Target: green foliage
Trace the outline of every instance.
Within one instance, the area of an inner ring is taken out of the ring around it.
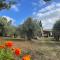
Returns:
[[[40,20],[39,24],[41,28],[42,26],[42,22]]]
[[[11,51],[9,50],[11,49],[7,49],[5,52],[5,49],[0,49],[0,60],[13,60],[14,59]]]
[[[20,25],[18,29],[22,37],[23,35],[23,37],[27,36],[29,40],[33,37],[33,33],[35,29],[33,22],[31,17],[27,18],[27,20],[21,25]]]
[[[26,21],[25,19],[25,22],[17,28],[17,33],[19,33],[21,35],[19,36],[26,37],[30,40],[34,37],[35,31],[36,33],[39,29],[40,32],[40,23],[36,21],[38,20],[33,20],[33,18],[29,17],[29,19],[28,17]]]
[[[3,35],[8,34],[14,34],[14,33],[16,29],[13,25],[12,27],[12,23],[11,25],[12,21],[8,21],[5,17],[0,17],[0,24],[3,24],[3,26],[1,26],[0,30],[4,30],[3,31],[2,33]],[[3,28],[4,29],[2,29],[2,28]]]
[[[53,27],[54,30],[59,31],[60,31],[60,19],[58,22],[57,20]]]
[[[54,37],[58,42],[60,35],[60,20],[56,21],[56,22],[53,27],[53,33]]]
[[[5,9],[7,9],[12,8],[10,7],[14,4],[16,4],[16,2],[12,0],[7,0],[9,1],[5,0],[0,0],[0,10]]]

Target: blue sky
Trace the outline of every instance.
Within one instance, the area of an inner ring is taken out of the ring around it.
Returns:
[[[0,16],[3,16],[9,19],[12,19],[13,23],[14,24],[18,25],[24,22],[25,19],[30,16],[34,16],[33,17],[38,19],[38,21],[41,20],[43,24],[43,26],[45,29],[49,29],[50,28],[51,29],[55,21],[60,18],[60,0],[53,0],[50,2],[46,3],[42,0],[21,0],[20,3],[19,1],[17,5],[13,5],[10,10],[4,10],[0,11]]]

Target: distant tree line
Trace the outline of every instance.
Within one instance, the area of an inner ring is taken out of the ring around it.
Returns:
[[[6,34],[10,35],[14,34],[15,36],[19,36],[23,38],[28,38],[26,39],[30,40],[36,36],[38,36],[36,34],[40,31],[42,35],[43,29],[41,21],[42,20],[38,21],[37,20],[32,18],[33,17],[29,17],[24,21],[25,22],[16,27],[12,25],[12,20],[9,20],[8,22],[7,18],[3,17],[0,17],[0,36],[6,36]],[[52,30],[53,36],[56,41],[59,41],[60,35],[60,20],[57,20],[53,26]],[[41,29],[42,29],[42,30],[41,31]]]

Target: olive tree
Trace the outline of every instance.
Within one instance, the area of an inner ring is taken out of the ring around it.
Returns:
[[[60,20],[56,21],[56,22],[53,27],[53,35],[56,41],[59,41],[60,33]]]
[[[30,16],[29,18],[27,18],[23,24],[19,26],[17,30],[18,30],[21,36],[25,37],[25,36],[29,39],[27,40],[31,40],[31,38],[33,38],[34,31],[35,29],[34,25],[33,20]]]
[[[41,25],[40,27],[40,22],[36,22],[38,21],[32,18],[33,17],[28,17],[23,24],[19,25],[17,29],[17,33],[21,36],[23,37],[27,37],[29,41],[30,40],[33,38],[35,37],[33,36],[37,36],[38,30],[40,31],[41,27],[40,29]]]

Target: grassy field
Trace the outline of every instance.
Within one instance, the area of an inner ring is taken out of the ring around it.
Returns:
[[[20,42],[19,39],[13,39],[15,45],[15,47],[19,47],[25,49],[23,48],[27,49],[26,48],[31,50],[31,52],[33,60],[60,60],[60,41],[58,42],[52,40],[54,39],[50,38],[41,38],[38,40],[32,40],[31,42],[29,41],[25,41],[20,39]],[[12,40],[12,39],[8,39],[11,40]],[[16,40],[17,40],[17,41],[16,42]]]

